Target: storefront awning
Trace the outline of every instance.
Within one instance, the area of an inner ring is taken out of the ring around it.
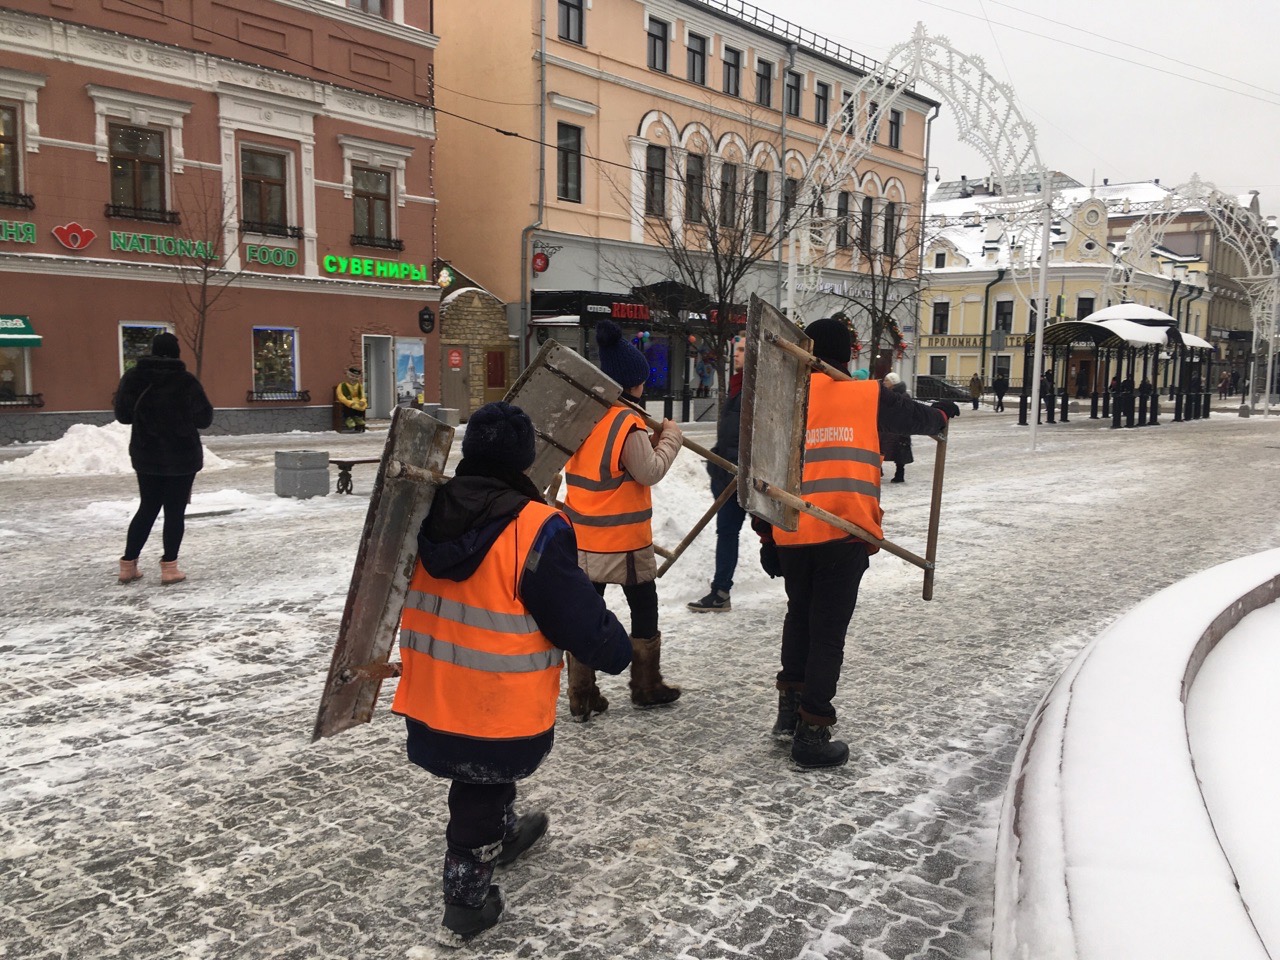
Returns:
[[[38,347],[42,345],[42,337],[36,334],[27,315],[0,315],[0,348],[7,347]]]

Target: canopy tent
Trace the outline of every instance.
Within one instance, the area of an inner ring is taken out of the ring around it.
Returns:
[[[40,347],[42,343],[42,337],[36,334],[27,315],[0,315],[0,348],[11,347]]]
[[[1139,304],[1126,302],[1112,305],[1096,311],[1082,319],[1088,322],[1102,323],[1115,320],[1133,321],[1135,322],[1154,321],[1158,324],[1165,324],[1176,325],[1177,321],[1174,317],[1155,308]]]

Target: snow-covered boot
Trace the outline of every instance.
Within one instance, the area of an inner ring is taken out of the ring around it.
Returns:
[[[440,942],[447,945],[457,945],[467,941],[496,924],[504,908],[504,901],[499,887],[490,883],[492,878],[500,844],[467,850],[448,849],[445,856],[443,878],[445,908],[438,937]]]
[[[138,570],[138,560],[127,560],[121,559],[119,562],[119,571],[118,578],[120,584],[127,584],[142,578],[143,574]]]
[[[521,856],[543,836],[548,828],[549,818],[545,812],[539,810],[516,817],[513,804],[506,809],[506,822],[502,847],[496,859],[497,866],[502,867],[508,866]]]
[[[664,684],[660,669],[661,633],[651,638],[641,638],[631,637],[633,656],[631,666],[630,690],[633,704],[642,707],[662,706],[671,704],[681,696],[681,689]]]
[[[566,654],[569,675],[568,686],[570,712],[573,717],[583,722],[588,721],[592,715],[605,712],[608,708],[608,701],[601,693],[596,683],[596,675],[594,670],[582,663],[570,654]]]
[[[161,574],[161,585],[170,585],[185,581],[186,575],[178,569],[177,559],[170,561],[160,560]]]
[[[796,725],[791,752],[793,761],[803,768],[817,768],[838,766],[846,763],[849,757],[849,749],[846,743],[832,739],[832,728],[835,723],[835,718],[825,718],[811,717],[806,714],[800,716]],[[812,723],[809,719],[817,719],[819,723]]]
[[[771,733],[777,738],[790,741],[794,736],[799,718],[799,708],[802,689],[802,685],[778,680],[778,711],[777,718]]]

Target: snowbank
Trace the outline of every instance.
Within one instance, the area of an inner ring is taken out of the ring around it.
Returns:
[[[103,426],[80,424],[72,425],[62,437],[24,457],[0,465],[0,476],[114,475],[133,473],[128,451],[131,427],[120,423],[113,423]],[[208,471],[228,468],[237,465],[215,455],[206,447],[204,451],[204,469]]]

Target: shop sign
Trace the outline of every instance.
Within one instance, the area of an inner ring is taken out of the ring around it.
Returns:
[[[115,251],[156,254],[164,256],[177,256],[195,259],[211,260],[215,259],[214,247],[212,241],[201,241],[178,237],[112,231],[110,235],[110,250]]]
[[[248,244],[246,248],[246,261],[275,266],[294,267],[298,264],[298,255],[296,250],[289,248]]]
[[[614,302],[611,306],[611,317],[617,319],[650,321],[650,307],[645,304],[623,303]]]
[[[979,348],[983,345],[984,337],[980,335],[976,336],[925,336],[920,338],[920,347],[925,348]],[[1026,335],[1012,335],[1006,334],[1006,341],[1009,348],[1015,348],[1023,346],[1026,340]]]
[[[463,363],[463,352],[459,349],[450,349],[448,352],[448,363],[450,371],[461,371]]]
[[[0,220],[0,242],[29,243],[35,244],[36,240],[36,227],[34,223],[25,221],[10,221]]]
[[[56,239],[66,248],[75,251],[85,249],[96,237],[96,232],[83,226],[73,220],[72,222],[52,228],[52,232]]]
[[[331,255],[326,255],[322,262],[325,272],[372,279],[406,279],[420,283],[429,283],[433,280],[426,265],[370,258],[350,258]]]

